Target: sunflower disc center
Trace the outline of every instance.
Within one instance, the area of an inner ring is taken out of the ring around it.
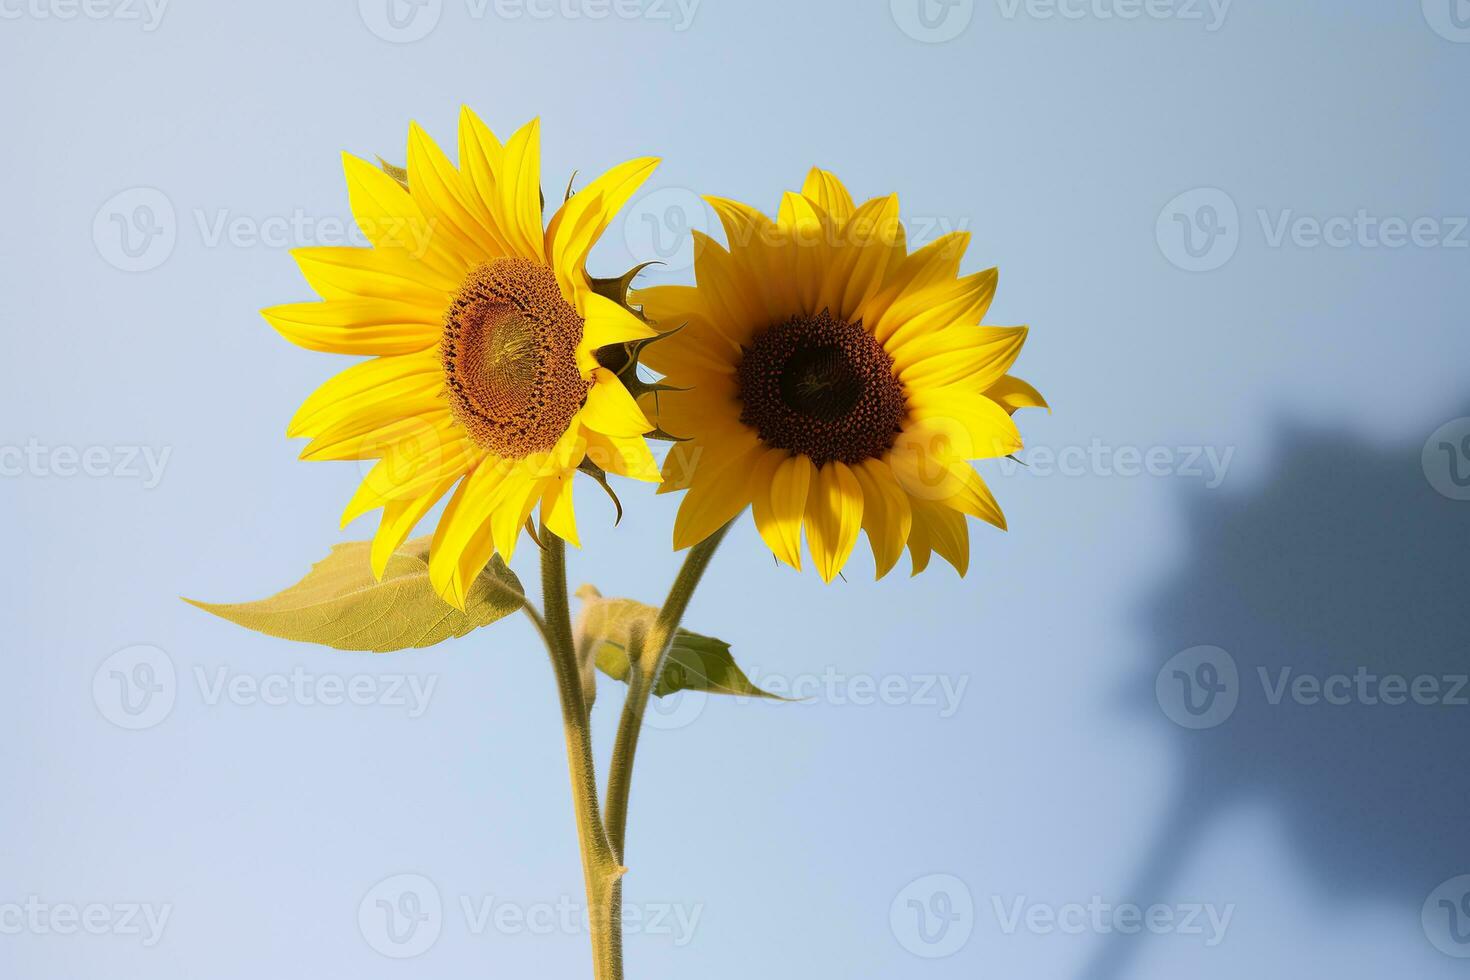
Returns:
[[[766,329],[745,351],[737,371],[743,423],[755,429],[765,444],[807,456],[818,466],[834,460],[850,464],[882,456],[892,447],[907,409],[901,382],[894,376],[892,358],[862,325],[841,321],[825,311],[815,316],[799,316]]]
[[[590,382],[582,378],[575,353],[583,335],[584,321],[563,297],[552,270],[522,258],[500,258],[472,269],[446,313],[441,353],[451,410],[477,445],[505,458],[516,459],[552,449],[584,405]]]

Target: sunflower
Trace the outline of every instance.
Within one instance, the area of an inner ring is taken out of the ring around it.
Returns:
[[[698,543],[750,506],[760,535],[778,559],[800,569],[802,531],[821,578],[829,582],[842,570],[862,530],[869,538],[879,579],[890,571],[907,546],[916,575],[936,551],[963,575],[970,559],[966,514],[1004,529],[1005,516],[969,461],[1012,454],[1023,445],[1012,416],[1018,408],[1047,405],[1034,387],[1008,374],[1025,341],[1027,328],[979,326],[996,290],[996,270],[958,275],[969,233],[953,232],[909,254],[894,194],[858,205],[833,174],[813,168],[800,193],[786,193],[775,221],[746,205],[718,197],[705,198],[723,224],[729,249],[696,232],[696,286],[662,286],[639,290],[634,298],[665,337],[649,347],[643,362],[664,375],[667,389],[644,402],[667,433],[684,439],[666,459],[660,493],[686,489],[673,530],[676,550]]]
[[[345,155],[346,176],[353,215],[371,247],[311,247],[292,252],[320,301],[271,307],[262,314],[287,339],[310,350],[369,356],[325,383],[306,400],[288,426],[288,437],[309,437],[303,460],[375,460],[345,511],[343,525],[377,507],[383,514],[370,551],[373,570],[380,578],[393,552],[431,508],[450,495],[433,537],[429,560],[431,582],[442,597],[462,609],[467,586],[497,552],[508,560],[534,508],[550,532],[577,544],[572,475],[589,458],[597,469],[655,482],[659,475],[642,435],[653,428],[623,384],[593,356],[597,348],[656,336],[621,303],[597,293],[584,268],[588,253],[616,213],[658,164],[654,158],[636,159],[614,168],[566,201],[543,229],[538,121],[533,120],[503,143],[466,107],[459,120],[458,168],[416,123],[409,130],[406,171]]]

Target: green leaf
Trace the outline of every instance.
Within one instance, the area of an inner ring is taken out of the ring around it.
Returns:
[[[521,582],[497,555],[466,591],[466,609],[462,612],[445,602],[430,585],[428,562],[430,535],[407,542],[390,557],[381,582],[374,578],[370,564],[370,541],[339,544],[298,583],[269,598],[240,604],[212,604],[186,599],[191,604],[251,630],[286,639],[320,644],[343,650],[385,652],[430,646],[489,624],[520,609],[525,603]]]
[[[660,697],[686,690],[750,697],[786,700],[756,687],[735,662],[728,643],[681,628],[676,631],[667,657],[653,693]],[[627,682],[630,666],[628,648],[633,630],[640,627],[646,636],[650,633],[657,617],[658,609],[633,600],[622,598],[603,598],[593,586],[584,585],[576,593],[583,603],[576,630],[579,650],[587,650],[599,670],[616,680]]]

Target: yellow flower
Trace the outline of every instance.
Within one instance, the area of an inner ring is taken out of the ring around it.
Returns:
[[[661,492],[688,489],[677,516],[673,542],[678,550],[696,544],[751,505],[760,536],[780,560],[800,569],[802,529],[821,578],[830,583],[848,560],[861,529],[869,536],[879,579],[891,569],[907,545],[916,575],[936,550],[963,575],[969,562],[966,514],[1005,528],[1004,516],[969,460],[1008,455],[1023,445],[1011,416],[1019,407],[1046,407],[1032,386],[1007,374],[1026,340],[1026,328],[978,327],[995,293],[996,270],[958,275],[969,234],[951,233],[909,255],[894,195],[856,205],[835,176],[813,168],[800,194],[786,193],[775,222],[746,205],[716,197],[706,199],[722,220],[729,249],[696,232],[696,285],[642,289],[634,297],[665,338],[649,346],[643,360],[676,389],[645,400],[666,432],[682,438],[664,464]]]
[[[503,144],[467,107],[461,112],[457,168],[417,124],[409,128],[406,171],[344,157],[352,211],[371,248],[303,248],[292,253],[321,301],[277,306],[261,312],[289,340],[311,350],[371,356],[328,381],[307,399],[288,426],[288,437],[309,437],[302,459],[376,460],[344,513],[343,524],[377,507],[384,511],[370,554],[374,571],[380,578],[390,556],[431,508],[455,487],[435,531],[429,560],[431,581],[441,596],[462,609],[467,586],[496,552],[509,559],[533,508],[549,530],[576,544],[572,475],[586,457],[608,471],[652,481],[659,479],[643,435],[653,428],[614,373],[600,366],[592,354],[599,347],[655,335],[622,305],[594,292],[585,271],[586,256],[612,218],[658,164],[648,157],[617,166],[566,201],[543,230],[538,120],[530,122]]]

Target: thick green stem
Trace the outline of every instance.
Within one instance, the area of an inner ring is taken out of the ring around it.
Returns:
[[[544,620],[536,622],[550,653],[559,692],[586,890],[596,980],[623,980],[621,921],[621,877],[624,871],[609,840],[599,807],[589,719],[573,643],[565,570],[565,544],[559,537],[542,529],[542,568]]]
[[[714,553],[731,525],[726,524],[690,550],[647,636],[630,636],[628,690],[615,742],[608,778],[606,812],[608,839],[619,863],[623,860],[629,798],[634,759],[643,720],[650,696],[655,689],[677,629],[691,599]]]

